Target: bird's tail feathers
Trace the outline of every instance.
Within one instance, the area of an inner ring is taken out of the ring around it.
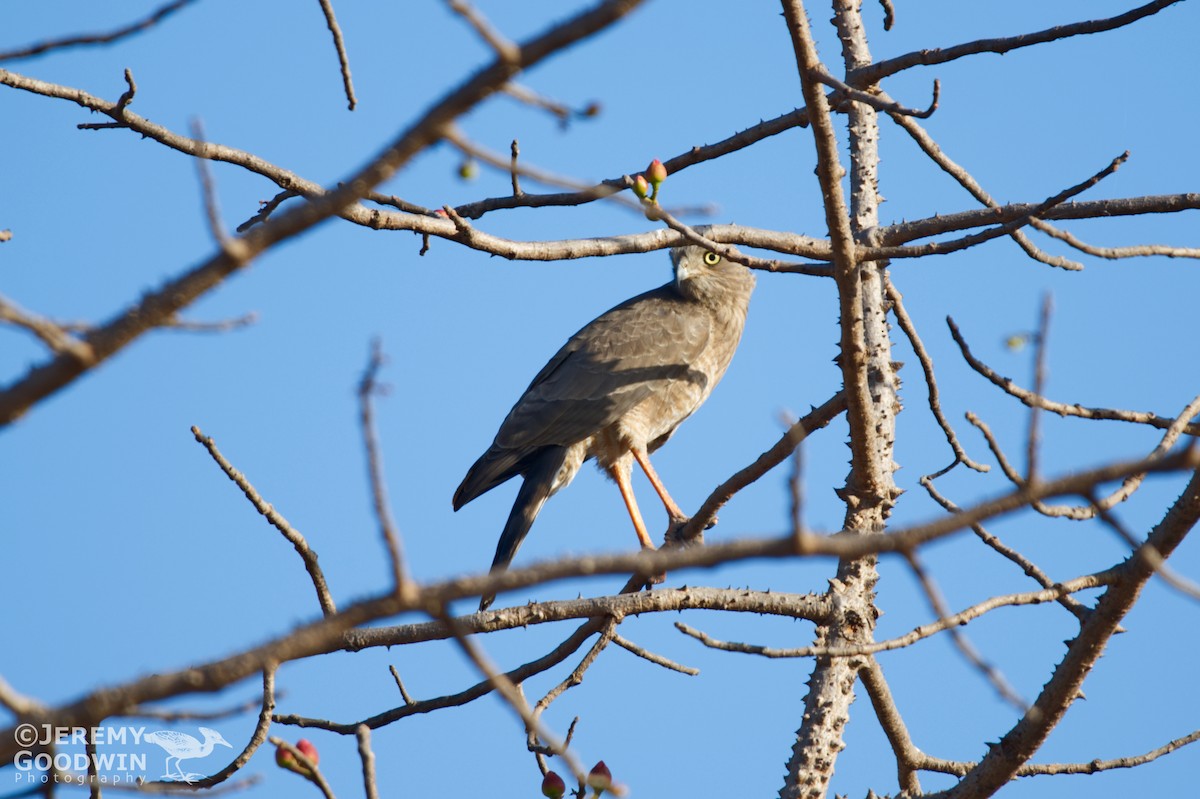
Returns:
[[[494,446],[481,456],[472,466],[453,496],[453,509],[457,511],[471,501],[504,482],[522,471],[522,461],[529,455],[528,451],[505,449]]]
[[[552,493],[555,479],[566,460],[567,447],[554,446],[543,449],[530,462],[524,474],[524,480],[515,500],[498,543],[491,569],[492,573],[504,570],[509,565],[546,501]],[[495,599],[494,593],[481,597],[480,610],[485,610]]]

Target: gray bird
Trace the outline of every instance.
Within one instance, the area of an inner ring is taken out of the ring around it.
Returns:
[[[595,458],[600,468],[616,482],[643,548],[654,548],[635,500],[630,481],[633,461],[639,462],[675,525],[687,518],[672,499],[648,459],[706,399],[725,372],[740,341],[755,280],[749,269],[696,245],[671,250],[675,280],[622,303],[588,323],[566,343],[540,371],[506,417],[489,448],[470,469],[453,497],[454,511],[518,474],[524,479],[498,543],[491,571],[506,569],[547,499],[572,481],[585,460]],[[480,610],[492,604],[494,594],[482,597]]]

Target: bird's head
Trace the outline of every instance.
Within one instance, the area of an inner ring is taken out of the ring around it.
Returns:
[[[676,288],[686,297],[693,300],[726,303],[732,299],[747,299],[755,284],[755,277],[748,268],[697,245],[689,245],[671,250],[671,259],[674,266]]]
[[[210,728],[200,727],[199,730],[204,737],[206,741],[210,741],[216,745],[223,745],[232,748],[232,745],[218,732]]]

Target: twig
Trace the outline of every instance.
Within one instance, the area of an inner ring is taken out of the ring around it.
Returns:
[[[1048,293],[1043,296],[1035,340],[1034,395],[1043,396],[1047,375],[1046,360],[1047,342],[1052,306],[1050,295]],[[1041,408],[1035,405],[1030,407],[1026,445],[1026,482],[1032,484],[1038,480],[1038,449],[1040,442],[1039,424]]]
[[[473,664],[524,723],[527,733],[547,743],[549,749],[555,754],[562,757],[582,784],[585,778],[582,766],[564,745],[549,734],[540,719],[540,713],[529,707],[517,684],[495,667],[483,652],[459,627],[456,620],[443,610],[437,614],[439,619],[449,627],[456,642]]]
[[[917,796],[921,790],[917,772],[917,764],[920,751],[913,743],[902,716],[897,708],[879,663],[872,657],[858,675],[866,690],[876,715],[896,757],[898,782],[903,792]]]
[[[520,51],[516,44],[509,40],[497,31],[477,9],[464,0],[447,0],[447,4],[455,13],[459,14],[494,51],[498,59],[504,62],[516,64],[519,59]]]
[[[935,141],[918,123],[908,116],[893,114],[890,118],[912,137],[917,144],[935,164],[948,174],[981,203],[990,208],[997,208],[1001,205],[992,198],[966,169],[949,158]],[[1070,270],[1081,270],[1083,265],[1075,261],[1046,253],[1034,245],[1023,231],[1013,231],[1010,236],[1031,258],[1048,265]],[[1058,231],[1047,223],[1036,219],[1031,221],[1031,227],[1049,233]],[[880,92],[881,97],[887,98],[886,93]]]
[[[83,364],[62,355],[32,367],[25,376],[0,391],[0,426],[9,424],[35,404],[74,381],[86,371],[115,354],[162,320],[179,312],[268,249],[307,230],[327,218],[347,212],[364,195],[389,178],[438,139],[446,124],[484,100],[514,76],[514,70],[529,68],[557,52],[618,21],[639,5],[642,0],[603,0],[535,36],[520,45],[516,64],[502,59],[485,66],[429,108],[383,149],[382,153],[344,181],[338,189],[322,193],[311,200],[230,241],[228,247],[154,291],[150,291],[87,339],[97,355],[93,363]],[[0,83],[43,94],[60,97],[104,113],[139,130],[152,130],[178,147],[194,151],[195,145],[136,115],[81,92],[0,70]]]
[[[936,473],[926,476],[932,479],[942,476],[957,464],[961,463],[969,468],[982,473],[987,473],[991,467],[976,462],[966,454],[956,434],[943,413],[940,402],[940,394],[934,371],[933,362],[903,304],[903,296],[889,277],[885,275],[885,286],[892,310],[898,324],[908,339],[921,365],[926,382],[929,407],[936,421],[941,428],[954,455],[952,463]]]
[[[122,715],[127,718],[150,718],[164,722],[195,721],[214,721],[234,717],[261,708],[263,703],[261,699],[253,699],[240,704],[220,710],[203,712],[199,711],[173,711],[148,707],[136,707]],[[275,700],[282,699],[285,695],[284,691],[273,692]]]
[[[0,675],[0,705],[12,713],[14,717],[19,718],[26,716],[39,715],[45,713],[47,709],[45,705],[16,691],[4,678]]]
[[[175,0],[160,7],[146,17],[110,32],[93,34],[81,34],[46,41],[21,48],[0,53],[0,61],[22,59],[40,55],[47,52],[81,46],[109,44],[152,27],[167,17],[196,0]]]
[[[1175,420],[1173,426],[1167,429],[1161,439],[1146,457],[1147,463],[1163,456],[1174,446],[1188,425],[1188,421],[1200,413],[1200,395],[1189,403]],[[967,419],[980,430],[1006,477],[1015,485],[1024,485],[1028,482],[1019,475],[1007,458],[990,428],[973,414],[968,412]],[[1078,521],[1087,520],[1096,517],[1096,510],[1090,505],[1075,506],[1071,505],[1050,505],[1040,500],[1031,505],[1036,511],[1046,516],[1067,518]],[[1138,489],[1144,481],[1146,473],[1127,476],[1121,485],[1110,494],[1098,500],[1101,509],[1107,510],[1129,499]]]
[[[375,757],[371,749],[371,742],[370,729],[365,725],[359,725],[356,731],[358,743],[358,751],[361,759],[365,794],[367,799],[379,799],[375,770]]]
[[[192,426],[191,431],[197,442],[204,446],[219,467],[231,481],[235,483],[258,512],[290,542],[300,556],[311,579],[324,615],[328,618],[338,613],[317,557],[302,534],[291,525],[271,504],[266,502],[244,475],[229,462],[218,449],[213,438],[204,435],[197,426]]]
[[[1176,424],[1177,418],[1162,417],[1154,413],[1087,407],[1077,404],[1068,404],[1052,401],[1033,392],[1018,386],[1009,378],[1002,377],[990,367],[974,356],[952,317],[947,317],[947,322],[952,337],[959,347],[968,365],[995,385],[1027,406],[1036,406],[1060,416],[1074,416],[1086,419],[1102,419],[1148,425],[1160,429],[1169,429]],[[1200,423],[1190,423],[1183,426],[1182,431],[1189,435],[1200,435]]]
[[[885,31],[890,31],[894,25],[895,19],[895,11],[892,0],[880,0],[884,13],[884,17],[883,26]]]
[[[678,533],[680,540],[686,541],[694,539],[715,519],[717,513],[734,495],[760,478],[787,458],[809,434],[826,426],[846,408],[845,393],[840,391],[793,425],[775,444],[756,459],[753,463],[737,472],[714,489],[691,519]]]
[[[1044,588],[1052,588],[1055,584],[1043,570],[1019,552],[1005,544],[996,536],[988,531],[979,523],[971,525],[972,530],[981,541],[999,554],[1020,567],[1026,575],[1033,579]],[[940,494],[934,486],[931,477],[923,477],[920,481],[934,500],[951,513],[957,513],[962,510],[952,501]],[[1091,611],[1072,597],[1065,595],[1056,598],[1057,602],[1082,622]],[[968,413],[968,418],[974,416]]]
[[[260,201],[260,207],[259,212],[242,223],[235,229],[239,233],[243,233],[247,230],[256,225],[266,221],[267,219],[282,202],[293,197],[302,196],[299,192],[289,189],[280,192],[269,201]]]
[[[1030,706],[1015,690],[1000,671],[982,655],[956,626],[948,625],[946,629],[960,652],[968,662],[976,668],[992,686],[1001,698],[1022,712],[1028,712]],[[950,614],[939,589],[916,555],[912,551],[903,553],[907,562],[918,581],[932,609],[940,621],[945,620]]]
[[[1191,248],[1152,244],[1121,247],[1101,247],[1088,244],[1067,231],[1047,225],[1035,225],[1039,230],[1063,241],[1073,248],[1090,255],[1112,260],[1135,257],[1164,256],[1171,258],[1200,258],[1200,248]]]
[[[668,669],[692,676],[700,674],[700,669],[683,665],[648,650],[615,633],[612,636],[612,642],[632,653],[650,662]]]
[[[398,593],[405,591],[412,582],[405,569],[402,547],[388,500],[373,413],[372,396],[381,391],[375,379],[385,361],[380,340],[376,338],[372,342],[368,364],[359,383],[360,422],[367,459],[368,476],[371,488],[374,512],[380,527],[380,531],[389,555],[393,579],[393,588]]]
[[[598,103],[592,102],[581,109],[576,110],[565,104],[544,96],[521,84],[514,82],[510,82],[503,87],[502,92],[520,102],[534,108],[547,111],[557,119],[561,128],[565,129],[573,118],[588,118],[595,117],[601,111]]]
[[[225,230],[221,217],[215,187],[207,158],[199,157],[194,159],[201,187],[206,219],[210,233],[218,246],[224,249],[229,241],[229,237]],[[204,144],[206,143],[202,124],[199,118],[194,118],[191,123],[192,138]]]
[[[0,295],[0,321],[22,328],[36,337],[54,353],[69,355],[87,363],[94,360],[94,354],[91,347],[86,342],[72,336],[68,328],[51,320],[25,310],[6,298]]]
[[[675,623],[676,629],[711,648],[735,653],[756,655],[770,659],[781,659],[865,656],[905,648],[941,632],[954,630],[998,608],[1041,604],[1067,597],[1074,593],[1106,585],[1116,579],[1116,572],[1110,569],[1052,585],[1042,590],[995,596],[971,606],[957,613],[940,616],[936,621],[918,626],[904,635],[860,645],[812,646],[789,648],[771,647],[741,642],[722,641],[681,621]]]
[[[854,88],[822,70],[818,70],[813,73],[814,78],[828,86],[837,90],[853,101],[865,103],[879,111],[902,116],[925,119],[931,116],[938,108],[940,96],[940,80],[934,79],[932,102],[925,110],[921,110],[909,108],[889,99],[884,99],[874,94]]]
[[[334,13],[331,0],[318,0],[334,43],[338,58],[340,69],[349,110],[354,111],[357,102],[352,82],[347,53],[342,32]]]
[[[510,169],[513,197],[520,197],[523,193],[520,187],[518,165],[518,158],[520,153],[518,140],[514,138],[511,143],[511,158]]]
[[[1004,38],[982,39],[945,48],[924,49],[868,65],[851,71],[849,78],[851,84],[860,87],[878,83],[885,77],[918,65],[928,66],[943,63],[974,54],[985,53],[1003,54],[1013,50],[1079,35],[1096,33],[1120,28],[1155,13],[1181,0],[1157,0],[1120,15],[1109,18],[1058,26],[1033,33]]]
[[[959,796],[992,795],[1015,776],[1042,744],[1080,694],[1082,683],[1106,649],[1109,641],[1154,572],[1151,565],[1136,553],[1117,568],[1119,575],[1097,601],[1094,610],[1081,625],[1079,634],[1069,642],[1066,653],[1028,712],[987,751],[981,761],[967,772],[952,792]],[[1142,546],[1154,549],[1166,559],[1178,547],[1200,519],[1200,471],[1193,471],[1187,487],[1150,532]]]
[[[395,665],[389,665],[389,669],[394,679],[403,700],[406,705],[414,705],[414,700],[406,689]]]
[[[272,664],[263,670],[262,679],[263,685],[259,716],[254,730],[244,749],[224,768],[212,775],[192,782],[189,787],[196,789],[207,789],[224,782],[243,768],[250,760],[257,750],[267,739],[273,713],[276,705],[275,680],[276,665]],[[144,784],[148,785],[170,787],[175,783],[159,781]]]
[[[1109,509],[1102,507],[1100,502],[1093,493],[1089,493],[1088,498],[1091,506],[1104,523],[1108,526],[1126,543],[1155,570],[1156,574],[1169,586],[1190,599],[1200,600],[1200,586],[1175,572],[1153,546],[1142,545]]]

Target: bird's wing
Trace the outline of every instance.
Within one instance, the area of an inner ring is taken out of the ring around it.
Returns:
[[[674,381],[706,382],[707,377],[690,366],[708,343],[712,324],[705,309],[680,297],[672,283],[633,298],[593,320],[571,338],[534,379],[501,426],[493,446],[509,450],[524,450],[549,445],[568,446],[604,429],[649,396]]]

